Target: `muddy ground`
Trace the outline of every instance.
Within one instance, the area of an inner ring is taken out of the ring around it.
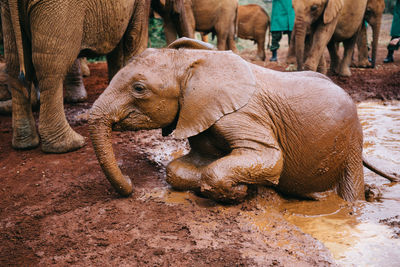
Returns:
[[[224,206],[190,193],[177,193],[170,189],[165,181],[165,162],[185,151],[185,142],[169,138],[162,138],[160,131],[114,133],[113,142],[115,152],[123,173],[131,177],[136,191],[131,197],[121,198],[114,192],[99,166],[89,139],[86,146],[78,151],[59,155],[42,153],[40,148],[27,151],[14,151],[11,146],[11,117],[0,115],[0,266],[18,265],[31,266],[39,265],[120,266],[324,266],[336,265],[330,253],[321,243],[284,220],[282,213],[274,207],[285,198],[269,188],[259,188],[257,193],[240,205]],[[381,64],[386,52],[385,45],[381,45],[376,69],[352,69],[352,78],[330,77],[350,94],[356,102],[369,99],[400,99],[400,52],[395,54],[396,62],[392,64]],[[106,63],[90,63],[91,76],[84,79],[89,96],[88,103],[65,105],[67,117],[73,128],[85,137],[89,137],[87,123],[87,110],[107,85]],[[285,63],[253,62],[278,70],[285,70]],[[246,50],[241,54],[249,61],[254,53]]]

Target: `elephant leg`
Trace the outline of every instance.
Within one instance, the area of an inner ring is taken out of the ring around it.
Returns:
[[[353,138],[353,141],[351,145],[351,150],[347,159],[343,173],[340,179],[336,190],[339,196],[348,201],[363,200],[365,199],[364,189],[364,179],[362,157],[362,138]],[[356,136],[362,136],[362,133],[360,133]]]
[[[167,176],[166,180],[174,189],[179,190],[189,190],[200,191],[201,182],[200,184],[201,177],[201,173],[200,169],[204,166],[209,164],[211,161],[202,157],[192,149],[190,153],[184,156],[174,160],[168,164],[166,172]]]
[[[109,81],[111,81],[114,75],[124,66],[124,61],[123,44],[124,43],[120,42],[115,49],[106,56],[107,60],[108,70]]]
[[[18,149],[28,149],[36,147],[39,145],[39,137],[37,133],[36,128],[35,120],[32,113],[31,102],[29,97],[27,94],[27,90],[15,77],[9,76],[9,85],[12,91],[12,115],[13,135],[12,144],[13,148]]]
[[[339,69],[339,75],[342,76],[348,77],[351,76],[351,72],[350,67],[351,62],[355,44],[356,43],[357,35],[359,34],[355,34],[353,37],[344,41],[343,40],[344,52],[343,56]]]
[[[338,51],[338,44],[333,41],[332,41],[328,43],[328,48],[330,56],[331,61],[330,66],[330,71],[333,73],[338,73],[339,58]]]
[[[366,28],[364,23],[362,23],[362,27],[361,30],[358,35],[357,39],[358,57],[358,63],[356,64],[351,64],[358,67],[365,68],[371,67],[371,65],[369,61],[368,60],[368,56],[367,37],[367,33]]]
[[[320,61],[318,65],[317,71],[321,73],[326,75],[327,73],[327,67],[325,57],[326,56],[322,55]]]
[[[201,182],[201,193],[220,201],[227,202],[234,202],[243,200],[247,196],[248,190],[247,184],[277,185],[283,168],[283,160],[281,151],[277,149],[272,148],[262,152],[260,151],[241,149],[235,149],[227,156],[218,159],[203,168]]]
[[[238,52],[234,39],[234,30],[232,25],[231,29],[232,28],[230,32],[228,33],[227,42],[227,47],[228,49],[233,51],[234,53],[238,53]]]
[[[66,102],[72,103],[81,102],[85,101],[87,98],[87,93],[83,83],[83,79],[82,77],[83,75],[81,69],[80,59],[76,59],[66,75],[64,82],[65,94],[64,98]]]
[[[38,146],[39,142],[39,138],[37,133],[35,121],[32,112],[29,96],[30,95],[27,89],[18,79],[19,71],[19,65],[14,32],[12,27],[9,9],[6,8],[6,5],[2,5],[1,8],[2,24],[2,28],[4,36],[3,43],[4,41],[4,56],[6,61],[8,77],[8,88],[11,93],[11,99],[1,103],[0,109],[5,112],[12,110],[12,126],[13,130],[12,145],[14,149],[30,149]]]
[[[265,33],[263,36],[261,33],[261,36],[257,38],[257,56],[260,60],[264,61],[266,57],[265,52]]]
[[[86,57],[82,57],[84,58],[79,58],[80,64],[82,75],[84,77],[89,77],[90,75],[90,69],[88,65],[88,62]]]
[[[71,128],[66,119],[63,102],[63,82],[67,72],[74,62],[78,55],[81,43],[83,18],[79,12],[72,14],[62,14],[64,17],[68,15],[74,23],[67,27],[61,26],[59,22],[59,10],[65,10],[55,4],[48,8],[54,8],[54,13],[48,12],[49,14],[42,12],[43,10],[38,7],[32,10],[30,20],[32,35],[32,61],[35,68],[40,94],[39,132],[42,143],[41,147],[43,152],[54,153],[63,153],[75,150],[81,148],[85,143],[85,139]],[[60,31],[60,27],[64,28]]]

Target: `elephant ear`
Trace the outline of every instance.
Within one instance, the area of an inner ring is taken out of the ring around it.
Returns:
[[[343,0],[328,0],[327,4],[325,9],[323,18],[324,24],[327,24],[333,21],[333,19],[337,17],[343,6]]]
[[[183,75],[181,86],[180,110],[176,128],[174,134],[176,138],[187,138],[198,134],[204,131],[210,127],[222,117],[239,109],[247,104],[256,89],[256,82],[249,64],[239,56],[229,51],[224,52],[220,51],[212,51],[201,54],[203,55],[196,58],[186,69]]]
[[[178,49],[180,48],[195,49],[214,50],[215,48],[212,44],[208,43],[198,40],[185,37],[181,37],[183,38],[180,38],[171,43],[167,48]]]

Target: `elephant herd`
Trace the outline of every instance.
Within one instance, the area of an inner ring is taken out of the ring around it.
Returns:
[[[297,73],[281,73],[258,68],[231,52],[209,51],[210,45],[190,39],[176,39],[177,35],[193,38],[195,31],[217,35],[217,49],[236,51],[235,36],[255,40],[258,44],[257,57],[265,59],[265,36],[270,22],[268,14],[257,5],[239,6],[236,0],[98,0],[94,1],[62,0],[1,0],[1,15],[8,84],[12,99],[12,146],[16,149],[31,149],[41,144],[42,152],[63,153],[81,148],[85,143],[85,138],[73,130],[68,123],[64,111],[63,86],[72,102],[85,98],[80,57],[106,54],[110,84],[91,109],[90,130],[97,157],[104,172],[114,188],[124,196],[132,192],[132,181],[123,175],[116,163],[109,140],[112,129],[132,130],[162,128],[165,135],[174,131],[178,137],[188,138],[192,151],[187,155],[172,162],[167,169],[167,179],[176,189],[190,189],[222,201],[235,201],[244,199],[251,184],[273,185],[283,192],[303,197],[311,197],[314,192],[334,189],[346,200],[362,199],[363,186],[362,161],[362,133],[353,102],[343,91],[323,75],[311,72]],[[324,71],[323,49],[328,46],[331,57],[331,69],[343,75],[350,75],[349,65],[358,34],[365,30],[364,19],[379,26],[380,20],[367,0],[293,0],[296,22],[288,60],[296,58],[297,69]],[[164,30],[169,47],[161,50],[148,49],[148,22],[151,8],[164,18]],[[41,92],[38,131],[30,103],[36,94],[36,87]],[[344,42],[345,52],[341,62],[337,56],[338,42]],[[373,41],[373,64],[375,59],[377,40]],[[313,90],[318,99],[308,98],[309,90]]]

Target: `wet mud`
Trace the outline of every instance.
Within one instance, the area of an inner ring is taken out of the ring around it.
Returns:
[[[60,155],[42,153],[39,148],[28,151],[14,151],[11,146],[11,117],[0,115],[0,266],[18,265],[27,266],[67,265],[84,266],[116,265],[121,266],[330,266],[341,265],[396,266],[400,265],[399,252],[400,215],[399,185],[392,184],[366,170],[366,182],[381,193],[380,197],[372,202],[348,203],[329,193],[322,195],[320,201],[308,201],[286,198],[270,188],[262,187],[242,204],[226,206],[198,196],[190,192],[178,192],[170,189],[165,180],[165,166],[170,160],[188,151],[186,141],[162,137],[160,130],[133,132],[113,133],[113,146],[122,172],[131,178],[135,187],[134,194],[128,198],[121,198],[114,192],[99,166],[89,139],[86,146],[77,151]],[[330,77],[347,91],[359,105],[359,112],[365,135],[365,153],[381,166],[400,172],[399,102],[387,100],[400,100],[400,54],[394,64],[378,64],[377,69],[354,69],[352,78]],[[107,71],[105,62],[89,64],[92,75],[84,80],[88,92],[89,102],[65,106],[67,117],[73,128],[85,137],[89,137],[87,123],[88,110],[107,85]],[[285,64],[253,61],[257,64],[279,70],[285,70]],[[386,49],[382,44],[377,62],[382,62]],[[244,51],[241,55],[250,61],[254,51]]]

